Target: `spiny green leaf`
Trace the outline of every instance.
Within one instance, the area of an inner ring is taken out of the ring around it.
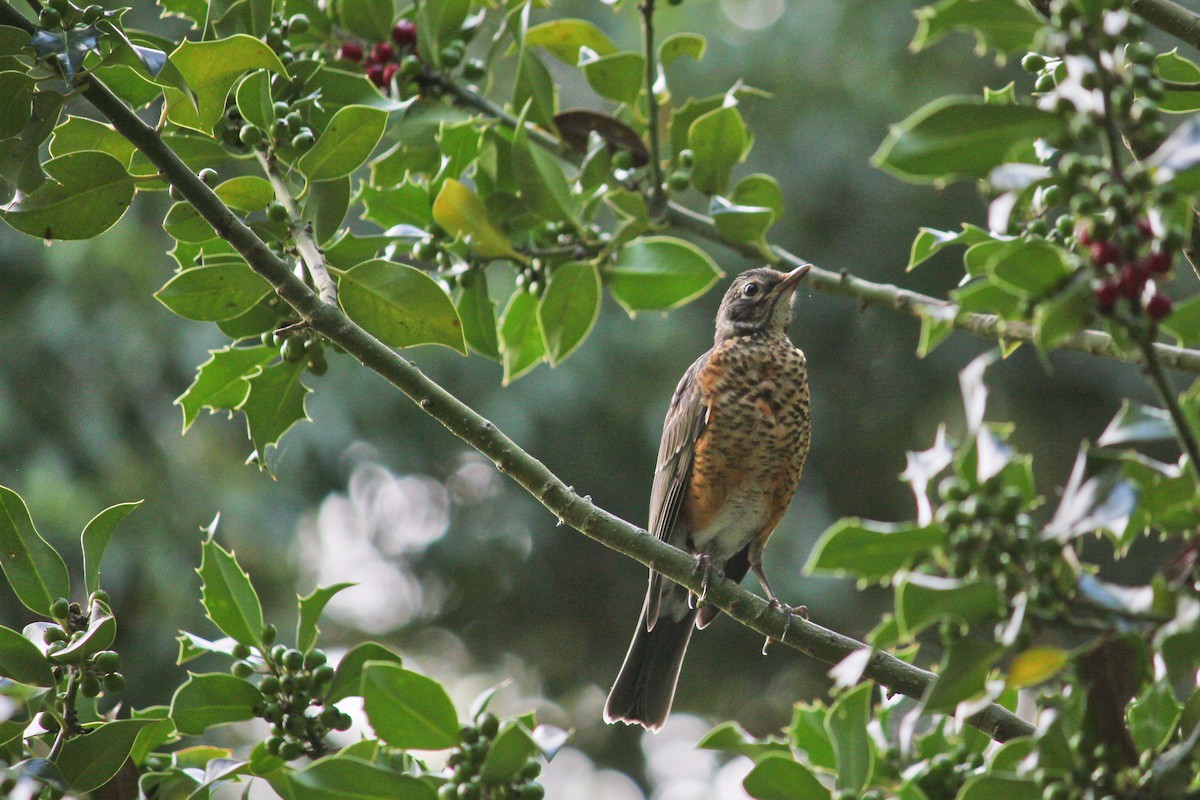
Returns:
[[[51,159],[43,165],[46,173],[53,179],[0,211],[0,216],[14,228],[24,233],[46,239],[76,240],[93,238],[119,221],[131,204],[135,191],[134,181],[121,162],[107,153],[98,151],[81,151]]]
[[[214,528],[210,528],[208,537],[202,545],[202,565],[197,571],[202,580],[202,601],[208,617],[222,632],[241,643],[254,646],[262,643],[263,618],[260,601],[247,573],[240,567],[232,551],[227,551],[218,544],[213,537]]]
[[[459,744],[459,725],[456,711],[444,689],[432,679],[388,662],[367,662],[362,671],[362,691],[364,706],[369,722],[380,739],[393,747],[441,751]]]

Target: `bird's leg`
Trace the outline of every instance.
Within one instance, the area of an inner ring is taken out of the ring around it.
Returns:
[[[780,639],[785,638],[790,628],[793,615],[798,615],[808,620],[807,608],[802,605],[794,607],[780,601],[771,588],[762,566],[762,546],[756,543],[752,545],[748,557],[750,567],[758,579],[768,599],[769,607],[782,609],[785,613],[785,624],[784,631]],[[768,635],[761,650],[765,656],[768,648],[774,639]]]
[[[689,608],[693,610],[698,608],[706,603],[706,601],[710,578],[713,571],[713,566],[708,555],[703,553],[697,553],[697,571],[701,576],[701,591],[699,595],[689,593]]]

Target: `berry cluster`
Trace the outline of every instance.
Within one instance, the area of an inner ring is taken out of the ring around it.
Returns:
[[[969,777],[984,766],[985,758],[982,753],[972,753],[965,746],[960,744],[948,753],[939,753],[923,763],[923,772],[914,780],[928,798],[957,797]]]
[[[101,5],[91,4],[81,8],[74,5],[68,0],[50,0],[39,13],[39,26],[47,30],[63,29],[68,30],[78,25],[92,25],[106,13]]]
[[[1030,53],[1021,61],[1024,69],[1036,75],[1035,90],[1042,94],[1042,106],[1063,116],[1065,133],[1042,153],[1043,162],[1051,167],[1051,185],[1037,191],[1034,207],[1037,216],[1025,225],[1026,234],[1047,237],[1077,251],[1093,269],[1093,288],[1097,310],[1128,324],[1143,313],[1154,323],[1169,315],[1173,305],[1154,283],[1170,272],[1174,254],[1184,244],[1184,232],[1162,212],[1174,203],[1175,193],[1170,185],[1158,185],[1142,160],[1166,135],[1157,103],[1164,95],[1164,83],[1154,74],[1155,47],[1137,39],[1145,29],[1140,17],[1117,7],[1115,0],[1085,4],[1070,0],[1052,0],[1049,20],[1056,31],[1045,39],[1046,54]],[[1135,157],[1127,160],[1122,141],[1128,143]],[[1059,214],[1051,226],[1052,211]]]
[[[677,168],[670,173],[667,180],[669,188],[673,191],[683,191],[690,185],[692,177],[692,168],[694,164],[694,154],[689,148],[679,152],[677,159]]]
[[[461,729],[459,746],[452,751],[446,762],[450,775],[448,780],[439,788],[437,796],[440,800],[529,800],[541,800],[545,795],[545,789],[535,781],[541,771],[541,763],[535,758],[529,759],[519,772],[515,780],[508,785],[484,785],[479,779],[480,768],[484,762],[499,731],[500,725],[498,718],[490,712],[484,711],[477,716],[474,725],[466,725]]]
[[[1028,512],[1029,508],[1019,488],[1006,485],[1000,474],[977,487],[956,476],[950,476],[939,482],[938,491],[941,502],[934,517],[948,530],[946,554],[950,574],[959,579],[991,579],[1007,599],[1023,594],[1028,598],[1029,608],[1051,613],[1058,608],[1075,585],[1074,575],[1062,556],[1061,543],[1041,538]]]
[[[337,52],[337,57],[340,61],[361,66],[365,74],[374,85],[388,92],[395,84],[401,97],[413,97],[423,92],[420,79],[424,73],[424,65],[419,49],[417,24],[410,19],[401,18],[393,25],[390,35],[391,41],[381,41],[364,44],[352,39],[342,43]],[[480,80],[486,73],[486,66],[478,59],[465,59],[466,47],[475,29],[466,27],[437,53],[437,62],[442,69],[450,70],[461,65],[464,77],[472,81]],[[432,90],[436,84],[426,86],[426,91]]]
[[[231,668],[231,674],[247,680],[258,673],[262,676],[257,686],[264,696],[264,702],[254,709],[256,715],[271,724],[271,734],[266,743],[267,752],[290,761],[304,754],[316,759],[327,752],[325,737],[331,730],[346,731],[352,724],[351,718],[331,704],[326,706],[324,695],[335,675],[335,669],[326,663],[325,652],[315,648],[306,654],[277,643],[261,658],[252,658],[251,647],[239,643],[232,652],[236,660]],[[273,642],[276,634],[274,626],[266,625],[262,638],[265,644]]]
[[[1137,768],[1125,764],[1117,750],[1104,742],[1093,744],[1094,734],[1085,736],[1083,732],[1075,732],[1067,739],[1068,751],[1074,763],[1069,771],[1061,768],[1052,769],[1036,768],[1029,774],[1041,787],[1043,800],[1069,800],[1080,797],[1090,797],[1099,800],[1113,800],[1136,796],[1138,784],[1149,770],[1154,756],[1152,750],[1144,753],[1142,762]],[[1072,687],[1061,687],[1054,692],[1041,695],[1038,704],[1042,709],[1058,709],[1068,704],[1072,698],[1064,696],[1064,691],[1069,695]]]
[[[328,365],[321,336],[308,331],[290,333],[285,330],[279,331],[267,331],[261,334],[262,345],[279,348],[280,358],[287,363],[298,363],[305,362],[308,370],[314,375],[320,377],[328,371]]]
[[[1124,260],[1124,251],[1110,240],[1094,240],[1088,230],[1079,231],[1077,239],[1082,246],[1086,247],[1094,268],[1099,278],[1094,293],[1098,309],[1104,314],[1115,314],[1119,300],[1127,300],[1130,314],[1136,314],[1143,310],[1151,321],[1158,322],[1171,314],[1173,304],[1169,297],[1157,291],[1153,278],[1170,273],[1173,259],[1155,241],[1153,231],[1148,221],[1142,220],[1137,226],[1149,244],[1149,250],[1135,261],[1129,262]]]
[[[93,653],[76,661],[67,662],[61,657],[53,659],[64,665],[56,668],[55,678],[61,678],[64,669],[76,668],[79,690],[85,697],[94,698],[103,692],[107,694],[118,693],[125,688],[125,678],[119,671],[121,664],[120,655],[111,649]],[[85,614],[79,603],[71,603],[65,598],[59,598],[50,606],[51,617],[59,624],[46,627],[42,635],[47,655],[53,657],[84,637],[90,628],[90,616]],[[94,593],[89,599],[89,606],[94,609],[97,604],[103,604],[106,609],[109,601],[107,593],[101,590]]]

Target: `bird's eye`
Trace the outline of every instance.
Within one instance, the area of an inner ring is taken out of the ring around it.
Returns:
[[[746,285],[743,290],[743,296],[748,297],[753,297],[759,293],[760,287],[758,283],[751,282]]]

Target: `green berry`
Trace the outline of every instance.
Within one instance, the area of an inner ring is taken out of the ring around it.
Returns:
[[[486,66],[482,60],[473,58],[467,60],[463,66],[463,76],[469,80],[477,81],[483,78],[486,74]]]
[[[682,191],[687,189],[691,181],[691,175],[690,171],[680,170],[676,170],[669,175],[668,184],[672,191]]]
[[[62,14],[56,9],[52,7],[47,7],[42,9],[39,15],[39,23],[42,28],[49,30],[60,28],[62,24]]]
[[[342,731],[348,730],[352,726],[353,721],[349,714],[343,712],[340,715],[337,723],[333,727],[335,730]]]
[[[232,649],[232,656],[236,659],[247,659],[251,654],[251,647],[243,643],[239,642]]]
[[[111,650],[107,650],[96,653],[92,658],[92,665],[95,670],[102,674],[108,674],[113,673],[120,669],[121,661],[119,654]]]
[[[414,78],[420,74],[421,70],[421,64],[419,59],[416,55],[410,54],[402,58],[399,65],[399,71],[402,76],[407,79]]]
[[[691,169],[694,165],[694,152],[690,149],[684,149],[679,152],[677,159],[679,166],[686,169]]]
[[[261,638],[265,646],[269,646],[273,644],[277,635],[277,628],[272,624],[266,624],[261,631]]]
[[[517,794],[518,800],[542,800],[545,796],[545,790],[540,784],[532,783],[528,783],[521,786]]]
[[[54,600],[50,607],[50,616],[56,619],[65,619],[69,613],[70,605],[69,601],[65,598],[59,598]]]
[[[245,125],[239,133],[239,141],[244,145],[248,147],[256,147],[264,141],[264,135],[262,130],[252,125]]]
[[[268,703],[262,716],[263,719],[270,723],[277,724],[282,724],[284,717],[284,713],[281,705],[277,703]]]
[[[315,143],[315,136],[311,130],[304,128],[291,140],[291,146],[298,150],[309,150]]]
[[[312,670],[325,664],[327,660],[325,653],[319,649],[315,649],[304,656],[304,668]]]
[[[274,201],[267,206],[266,212],[269,219],[274,222],[281,223],[288,221],[288,211],[281,203]]]
[[[278,755],[286,761],[290,761],[300,757],[303,753],[303,747],[299,742],[291,741],[284,741],[279,748]]]
[[[293,649],[289,649],[284,653],[283,660],[283,664],[286,669],[292,672],[296,672],[302,669],[304,664],[304,656],[299,650]]]
[[[210,187],[213,187],[217,185],[219,178],[217,171],[211,168],[203,168],[198,174],[199,179],[206,185]]]
[[[289,33],[303,34],[309,30],[310,24],[309,18],[303,14],[295,14],[287,20],[287,28]]]
[[[484,712],[478,719],[478,724],[480,732],[486,739],[491,739],[495,737],[499,730],[499,721],[497,717],[490,712]]]
[[[287,126],[288,132],[294,135],[300,132],[303,125],[303,119],[298,112],[292,111],[283,119]]]
[[[82,680],[80,686],[80,690],[85,697],[92,698],[96,697],[101,692],[101,687],[99,678],[93,674],[88,673]]]
[[[334,677],[336,673],[335,669],[329,664],[322,664],[315,669],[312,674],[313,687],[318,687],[329,684]]]
[[[519,773],[520,777],[531,780],[539,776],[542,768],[540,762],[534,758],[530,758],[522,768]]]
[[[246,679],[254,674],[254,668],[248,661],[235,661],[231,668],[231,673],[236,677]]]
[[[461,800],[478,800],[482,795],[482,786],[477,782],[473,781],[469,781],[459,785],[457,791],[457,797]]]
[[[287,102],[281,101],[275,101],[272,105],[273,114],[277,120],[285,117],[290,112],[291,108]]]
[[[458,788],[457,784],[452,782],[448,782],[439,787],[437,794],[438,800],[455,800],[458,796],[457,792]]]
[[[464,55],[464,50],[461,43],[451,43],[441,49],[439,55],[442,66],[452,68],[457,66],[462,62]]]
[[[1042,93],[1053,91],[1057,84],[1054,75],[1050,73],[1046,73],[1039,76],[1035,83],[1035,91]]]
[[[98,21],[104,15],[104,8],[99,5],[93,4],[84,8],[82,15],[82,20],[84,24],[90,25]]]
[[[267,675],[259,682],[259,690],[265,695],[273,695],[278,693],[280,688],[280,682],[277,676],[271,675]]]
[[[315,376],[319,377],[327,373],[328,369],[328,362],[326,358],[323,354],[318,354],[309,358],[308,365],[308,370]],[[318,673],[322,669],[329,665],[325,665],[318,669]],[[317,675],[314,672],[314,677]]]
[[[1022,57],[1021,66],[1026,72],[1033,73],[1039,73],[1046,67],[1046,59],[1041,54],[1031,52]]]
[[[101,602],[107,605],[110,603],[110,598],[108,593],[103,590],[97,590],[90,595],[89,602]]]
[[[417,261],[428,262],[434,260],[438,254],[438,248],[432,239],[427,238],[420,240],[414,244],[412,251],[412,258]]]
[[[272,139],[278,142],[285,140],[291,135],[288,124],[285,119],[277,119],[272,123],[270,131]]]
[[[49,644],[57,642],[66,642],[67,635],[60,626],[52,626],[45,629],[43,636],[44,643]]]
[[[618,150],[612,157],[612,166],[617,169],[628,170],[634,166],[633,154],[626,150]]]
[[[266,749],[269,754],[275,756],[279,756],[281,748],[284,743],[283,737],[273,736],[266,741]]]
[[[120,693],[125,687],[126,681],[123,675],[117,671],[104,677],[103,682],[103,688],[106,693]]]

